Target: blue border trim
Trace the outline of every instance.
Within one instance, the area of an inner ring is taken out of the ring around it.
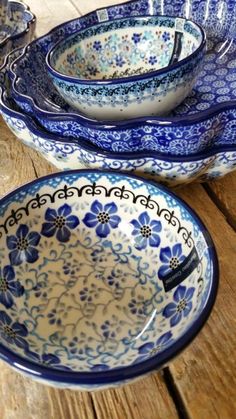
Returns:
[[[46,56],[46,65],[48,70],[53,76],[65,81],[83,85],[104,86],[110,86],[118,84],[124,84],[141,80],[149,79],[153,77],[157,77],[163,74],[171,72],[181,67],[195,58],[206,46],[206,34],[202,27],[195,22],[189,19],[183,18],[181,19],[185,20],[185,23],[190,23],[198,29],[201,35],[201,40],[200,44],[196,50],[188,56],[173,65],[162,68],[158,70],[147,73],[121,78],[109,79],[105,80],[99,79],[93,80],[87,79],[83,79],[76,77],[71,76],[61,73],[54,68],[51,63],[54,54],[57,48],[59,48],[62,43],[65,43],[74,37],[76,37],[80,31],[82,32],[90,29],[89,28],[80,30],[57,42],[49,51]],[[174,16],[163,15],[157,16],[145,16],[139,15],[141,16],[134,16],[122,18],[119,18],[102,22],[91,26],[94,28],[104,25],[108,25],[114,22],[121,21],[128,21],[131,19],[140,21],[147,20],[153,18],[157,18],[170,19],[175,21],[178,17]]]
[[[171,191],[155,182],[147,181],[137,176],[127,175],[117,172],[113,172],[122,178],[135,179],[147,184],[154,186],[173,197],[183,207],[189,212],[199,227],[207,243],[210,256],[213,266],[212,285],[209,294],[208,300],[201,314],[192,327],[175,343],[173,347],[168,348],[158,355],[158,354],[149,360],[127,367],[115,369],[111,371],[96,372],[94,373],[90,372],[86,373],[61,371],[37,365],[35,362],[28,361],[13,353],[0,343],[0,357],[5,361],[23,373],[27,373],[34,377],[61,383],[79,385],[91,385],[91,390],[93,385],[104,384],[108,384],[134,378],[160,368],[187,347],[190,343],[197,335],[204,325],[208,318],[214,305],[216,299],[219,281],[219,269],[217,256],[213,241],[205,226],[194,211],[184,201]],[[58,177],[62,178],[66,176],[75,174],[82,175],[93,173],[106,176],[108,174],[113,175],[112,171],[104,172],[97,170],[77,170],[51,174],[23,185],[1,199],[0,200],[0,205],[2,204],[15,194],[23,190],[26,190],[31,186],[46,180]]]

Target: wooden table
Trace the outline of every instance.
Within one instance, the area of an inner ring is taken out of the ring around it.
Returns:
[[[236,379],[235,375],[236,355],[236,183],[236,171],[222,179],[200,185],[196,184],[183,187],[176,192],[191,205],[197,212],[210,231],[217,249],[220,265],[220,284],[217,302],[210,318],[202,331],[192,344],[174,361],[164,370],[134,384],[122,388],[95,393],[77,392],[57,390],[35,383],[16,374],[4,363],[0,362],[0,419],[7,419],[117,419],[173,419],[178,418],[219,419],[236,418]],[[21,184],[56,170],[34,151],[22,145],[11,133],[1,119],[0,124],[0,153],[4,152],[3,167],[0,172],[0,196]],[[89,1],[85,0],[28,0],[28,4],[38,17],[37,35],[43,34],[59,23],[85,13],[99,6],[107,5],[110,1],[102,0]]]

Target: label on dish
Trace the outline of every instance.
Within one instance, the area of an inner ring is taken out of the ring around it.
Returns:
[[[190,276],[192,272],[193,272],[200,262],[199,254],[196,248],[194,246],[189,255],[185,258],[183,262],[178,265],[178,267],[177,267],[170,272],[164,276],[162,278],[163,283],[165,291],[169,291],[171,290],[178,285],[189,276]]]
[[[186,20],[187,19],[181,18],[176,18],[175,23],[175,30],[179,32],[184,32],[184,27]]]

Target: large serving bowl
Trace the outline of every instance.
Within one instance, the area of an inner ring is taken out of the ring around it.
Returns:
[[[12,95],[22,110],[37,119],[43,127],[55,134],[77,138],[82,137],[89,140],[105,150],[130,152],[145,150],[153,150],[166,153],[170,155],[189,155],[218,146],[236,144],[236,92],[235,87],[236,77],[235,70],[236,4],[235,0],[228,0],[224,2],[199,0],[186,1],[180,0],[158,2],[143,0],[139,0],[102,9],[59,26],[46,35],[35,41],[26,49],[23,55],[15,64],[12,69],[13,86]],[[103,123],[84,117],[81,113],[75,111],[66,104],[56,90],[48,74],[45,62],[45,56],[53,45],[64,37],[104,20],[112,20],[118,17],[123,17],[132,15],[155,14],[181,15],[188,17],[201,24],[206,30],[208,42],[208,51],[204,61],[202,70],[190,96],[168,117],[137,118],[132,120]]]
[[[197,181],[206,181],[221,177],[230,172],[236,169],[236,145],[223,146],[206,151],[193,156],[184,157],[180,156],[169,156],[154,152],[124,153],[107,152],[87,143],[87,141],[81,138],[73,141],[50,134],[41,128],[28,116],[23,114],[15,106],[5,92],[0,95],[0,109],[3,117],[8,126],[20,141],[39,152],[42,156],[60,170],[77,169],[81,168],[121,170],[125,172],[131,172],[144,177],[149,178],[173,187],[179,185]]]
[[[150,115],[164,115],[181,103],[191,90],[199,73],[205,51],[206,41],[204,32],[198,25],[186,19],[165,16],[129,17],[101,23],[76,33],[57,43],[47,55],[46,62],[49,72],[53,79],[53,83],[65,101],[89,117],[105,120],[125,119]],[[176,59],[177,63],[169,64]]]
[[[2,9],[0,7],[0,15],[2,10],[5,14],[2,18],[6,19],[2,28],[2,36],[0,33],[0,69],[3,64],[5,58],[7,54],[12,50],[23,46],[31,41],[35,30],[36,20],[35,16],[31,12],[28,6],[21,2],[15,1],[10,1],[8,2],[3,2]]]
[[[141,179],[111,172],[85,171],[70,171],[41,178],[19,188],[0,200],[0,243],[1,265],[0,308],[0,357],[22,373],[54,386],[91,390],[126,383],[161,367],[180,352],[198,333],[211,311],[216,295],[218,283],[218,265],[214,246],[207,230],[193,211],[181,200],[164,188]]]
[[[139,152],[133,153],[111,152],[103,151],[97,147],[89,144],[83,138],[71,140],[72,139],[61,138],[57,135],[49,133],[37,125],[33,119],[26,114],[22,113],[12,100],[9,90],[9,83],[7,75],[8,64],[20,54],[22,50],[16,50],[7,57],[5,66],[2,72],[2,88],[0,85],[0,110],[4,119],[11,130],[23,143],[36,150],[46,159],[60,170],[86,168],[107,170],[109,169],[135,173],[171,186],[176,186],[185,183],[193,182],[197,180],[202,181],[220,177],[236,169],[236,146],[232,143],[227,146],[222,146],[191,156],[186,157],[178,156],[170,156],[154,152]]]

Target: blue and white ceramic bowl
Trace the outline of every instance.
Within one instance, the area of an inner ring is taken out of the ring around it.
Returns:
[[[209,150],[213,147],[229,146],[236,143],[236,91],[235,87],[236,79],[235,69],[236,37],[236,0],[227,0],[223,3],[216,0],[166,0],[159,2],[152,0],[135,0],[127,3],[101,9],[57,27],[48,34],[33,42],[25,51],[23,55],[12,68],[13,87],[12,95],[24,112],[29,114],[38,120],[42,126],[52,133],[71,138],[78,138],[82,137],[89,140],[104,150],[128,152],[147,150],[153,150],[171,155],[189,155]],[[208,42],[208,51],[203,64],[203,69],[195,86],[190,96],[168,117],[137,118],[132,120],[100,123],[85,117],[68,106],[58,93],[49,77],[45,63],[45,57],[51,47],[58,41],[80,29],[84,29],[101,21],[111,21],[118,17],[144,15],[164,14],[189,17],[203,26],[206,30]]]
[[[232,143],[227,146],[221,146],[202,153],[198,153],[194,156],[170,156],[154,152],[121,153],[109,152],[103,151],[97,147],[89,144],[83,138],[71,140],[72,139],[61,138],[57,135],[48,133],[36,124],[33,119],[19,110],[13,101],[8,89],[8,78],[4,79],[8,68],[7,63],[2,73],[2,89],[0,86],[0,110],[4,119],[12,131],[23,143],[36,150],[46,159],[60,170],[86,168],[105,170],[109,169],[135,173],[171,186],[192,182],[197,180],[202,181],[209,180],[220,177],[236,169],[236,146]],[[13,53],[8,57],[8,61],[17,57],[22,51],[19,50]]]
[[[46,63],[56,88],[68,104],[90,117],[105,120],[127,119],[149,115],[164,115],[180,104],[191,91],[201,67],[206,45],[205,32],[196,24],[187,19],[164,16],[129,17],[101,23],[76,33],[59,42],[49,52],[46,58]]]
[[[7,15],[7,19],[5,23],[2,27],[2,31],[0,35],[0,68],[2,67],[5,58],[8,53],[12,50],[16,48],[22,47],[31,41],[35,30],[36,22],[36,17],[24,3],[16,1],[9,1],[8,3],[4,2],[3,8],[5,8]]]
[[[10,94],[7,74],[8,64],[14,58],[21,54],[21,50],[17,50],[8,56],[5,67],[1,74],[2,76],[2,87],[0,87],[0,111],[4,119],[12,131],[23,143],[39,152],[47,160],[60,170],[64,170],[84,168],[107,170],[109,169],[135,173],[144,177],[153,179],[170,186],[174,186],[195,181],[202,181],[209,180],[220,177],[236,169],[236,147],[233,142],[226,146],[222,146],[191,156],[170,156],[154,152],[120,153],[103,151],[97,147],[89,144],[83,138],[71,140],[72,139],[61,138],[57,135],[49,133],[37,125],[33,119],[26,114],[22,113],[13,101]]]
[[[92,171],[88,170],[49,175],[19,188],[0,200],[0,357],[20,372],[42,382],[56,386],[92,390],[126,383],[161,367],[168,362],[189,344],[203,326],[213,307],[218,285],[218,266],[215,248],[207,230],[195,213],[181,200],[161,186],[119,173]]]

